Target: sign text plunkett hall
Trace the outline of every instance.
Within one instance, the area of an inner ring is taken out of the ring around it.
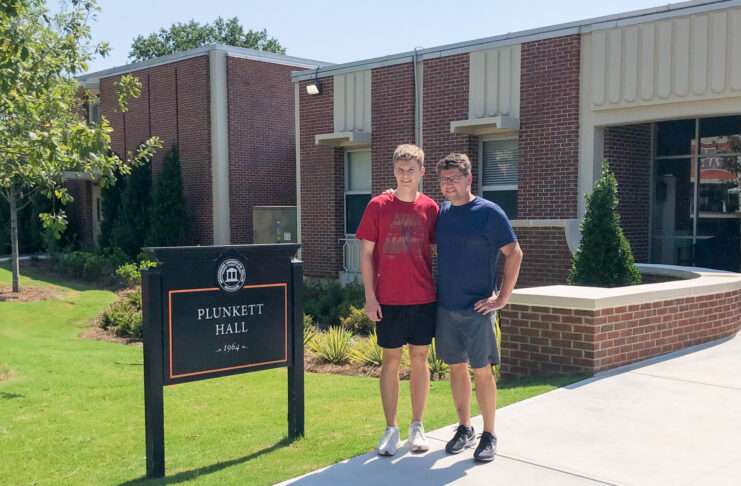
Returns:
[[[278,367],[288,367],[288,421],[290,438],[303,435],[304,422],[303,401],[303,350],[302,263],[292,258],[300,246],[291,244],[274,245],[247,245],[200,247],[148,248],[156,259],[157,267],[142,272],[144,339],[145,417],[148,477],[162,477],[164,473],[164,417],[161,386]]]

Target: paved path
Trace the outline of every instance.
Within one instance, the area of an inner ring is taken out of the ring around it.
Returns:
[[[473,485],[673,485],[741,485],[741,339],[740,335],[607,372],[590,379],[505,407],[497,412],[496,426],[499,443],[496,461],[485,465],[474,464],[471,449],[455,456],[445,455],[444,444],[453,435],[453,425],[427,433],[433,448],[425,454],[412,454],[405,445],[394,458],[385,458],[369,453],[280,484],[300,486],[340,485],[359,486],[386,484],[416,486]],[[481,417],[473,420],[477,431],[481,431]]]

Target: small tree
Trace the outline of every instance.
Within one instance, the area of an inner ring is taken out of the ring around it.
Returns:
[[[178,147],[174,146],[166,153],[163,168],[154,185],[152,199],[152,204],[150,221],[146,244],[150,246],[181,246],[190,244],[188,216],[181,175]]]
[[[102,198],[101,205],[102,216],[100,226],[99,247],[104,248],[112,246],[112,238],[113,230],[117,218],[122,196],[125,189],[127,178],[119,176],[114,184],[110,184],[100,190]]]
[[[149,227],[149,218],[151,206],[151,164],[144,164],[133,169],[127,179],[111,234],[111,246],[119,248],[131,258],[135,259],[144,244]]]
[[[641,284],[641,276],[634,264],[634,260],[630,246],[619,224],[619,216],[616,211],[618,203],[616,178],[609,170],[609,163],[605,160],[602,166],[602,175],[591,195],[586,195],[587,207],[585,217],[581,224],[581,244],[574,257],[573,264],[568,277],[569,284],[602,287],[614,287]]]

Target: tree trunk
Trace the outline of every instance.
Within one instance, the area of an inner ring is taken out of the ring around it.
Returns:
[[[20,293],[19,280],[19,254],[18,235],[17,212],[17,204],[15,188],[12,185],[9,190],[10,220],[11,255],[12,283],[12,292]]]

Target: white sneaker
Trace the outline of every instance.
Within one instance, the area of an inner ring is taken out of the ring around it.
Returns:
[[[423,452],[428,451],[430,447],[425,435],[423,424],[421,422],[415,421],[410,424],[409,429],[408,441],[406,442],[410,445],[412,452]]]
[[[400,435],[398,427],[387,426],[381,439],[378,444],[377,449],[378,454],[384,456],[392,456],[396,454],[397,448],[401,444],[399,439]]]

